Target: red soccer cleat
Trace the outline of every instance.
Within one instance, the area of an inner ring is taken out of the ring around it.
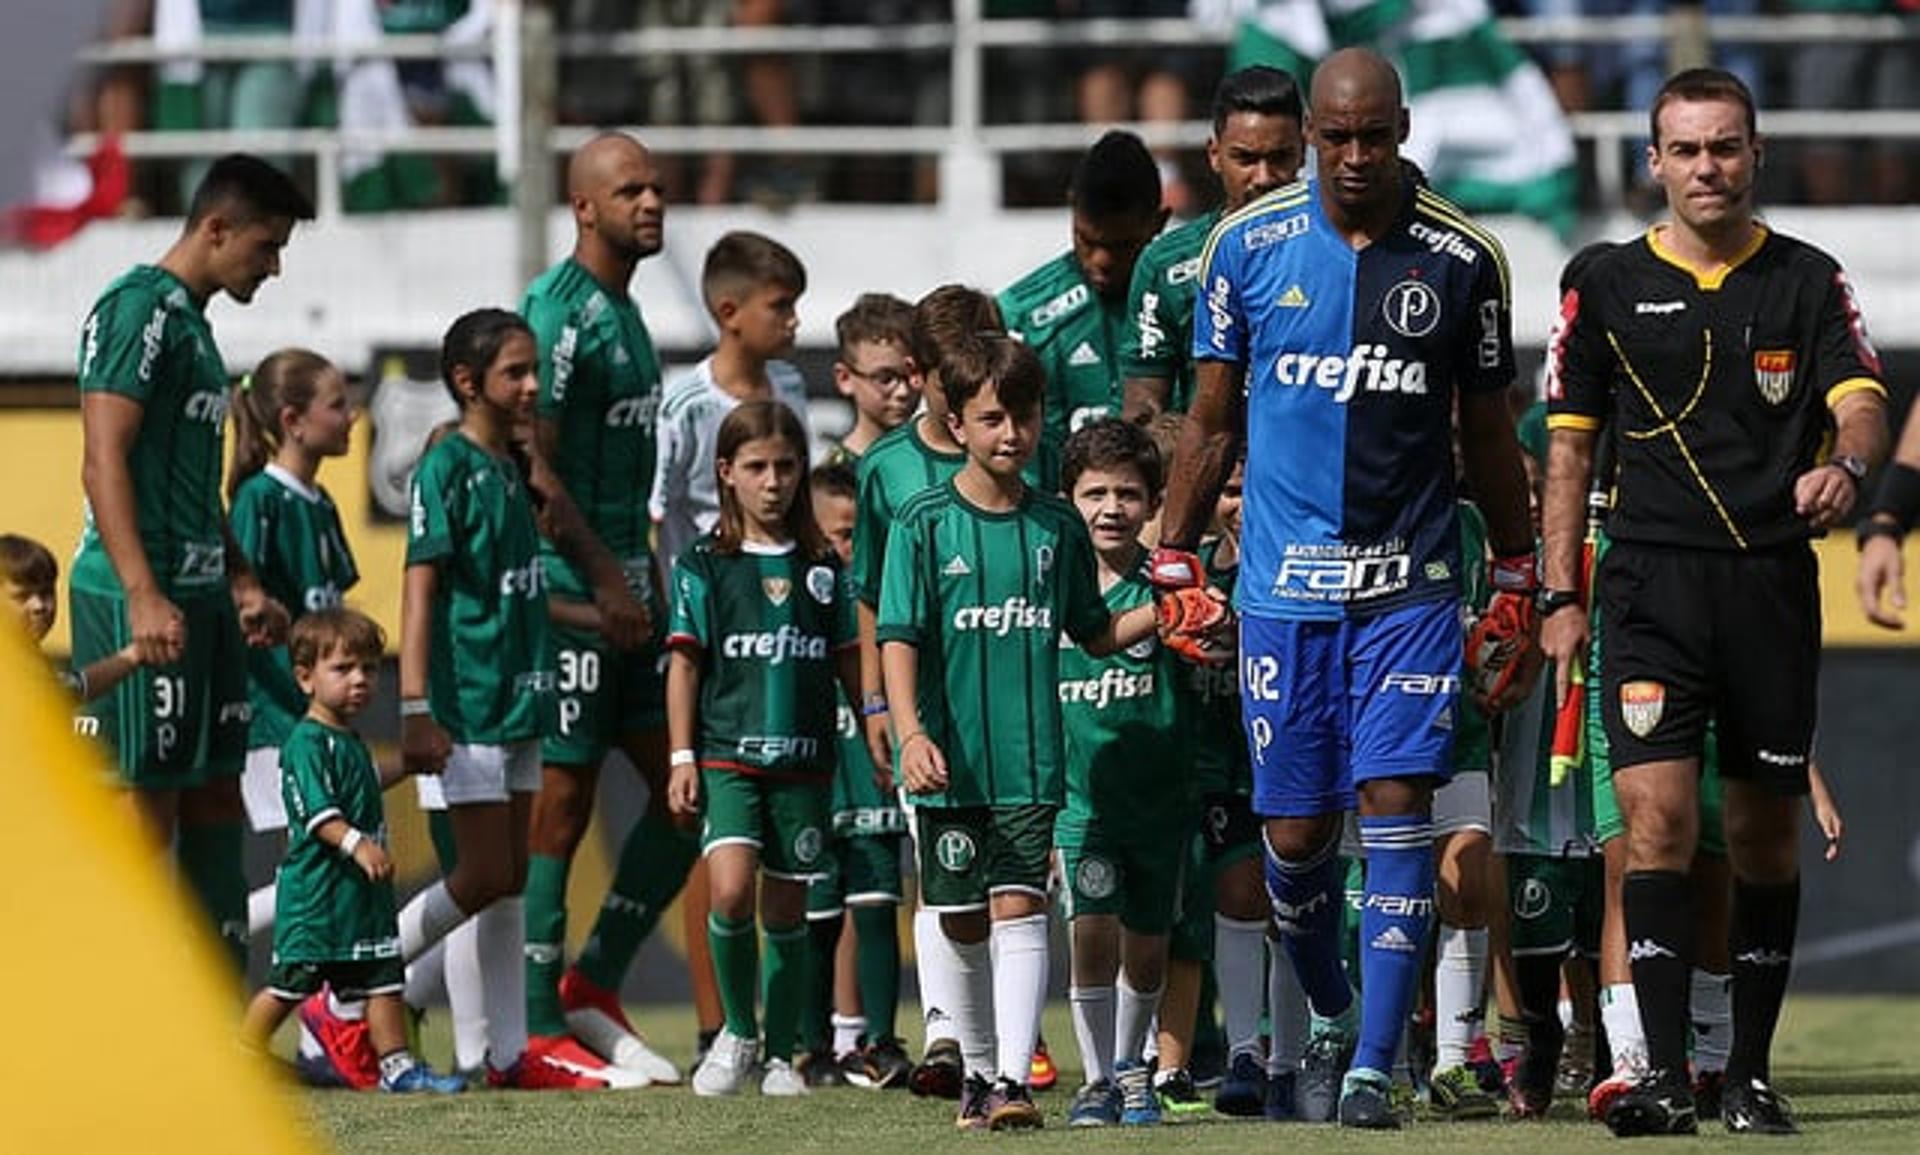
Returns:
[[[301,1024],[319,1044],[343,1083],[354,1090],[371,1090],[379,1085],[380,1078],[378,1058],[374,1053],[365,1021],[344,1019],[333,1013],[329,1005],[327,992],[323,990],[308,997],[298,1006]]]
[[[617,993],[594,984],[575,968],[568,968],[559,985],[559,995],[569,1029],[587,1048],[625,1075],[639,1076],[642,1081],[631,1085],[678,1084],[682,1074],[672,1062],[651,1049],[627,1018]],[[616,1086],[629,1085],[616,1077]]]
[[[1044,1091],[1054,1086],[1058,1080],[1058,1072],[1048,1051],[1044,1039],[1036,1040],[1036,1045],[1030,1063],[1028,1086],[1035,1091]]]
[[[505,1071],[488,1066],[487,1083],[493,1088],[527,1090],[603,1090],[609,1088],[605,1065],[568,1037],[530,1037],[527,1051]]]

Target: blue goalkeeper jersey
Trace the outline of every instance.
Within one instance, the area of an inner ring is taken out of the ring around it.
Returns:
[[[1196,302],[1193,358],[1237,363],[1245,369],[1247,451],[1241,570],[1235,599],[1243,612],[1264,618],[1334,621],[1458,594],[1459,556],[1452,425],[1456,393],[1505,389],[1514,379],[1508,270],[1500,244],[1443,198],[1408,182],[1403,210],[1389,233],[1356,251],[1328,220],[1313,181],[1278,189],[1220,222],[1201,255],[1202,291]]]

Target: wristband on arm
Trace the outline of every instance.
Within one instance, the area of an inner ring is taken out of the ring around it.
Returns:
[[[1920,470],[1896,460],[1889,463],[1883,475],[1870,512],[1871,516],[1891,518],[1895,529],[1901,537],[1912,524],[1916,513],[1920,513]]]

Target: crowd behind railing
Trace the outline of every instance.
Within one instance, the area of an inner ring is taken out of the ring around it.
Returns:
[[[558,126],[675,126],[690,131],[661,153],[670,200],[680,204],[929,203],[939,199],[939,137],[903,138],[898,152],[859,146],[860,130],[944,127],[953,120],[956,4],[942,0],[551,0],[559,62],[555,119]],[[498,116],[487,52],[492,0],[111,0],[101,42],[76,67],[62,121],[69,140],[194,131],[335,129],[357,114],[412,131],[421,151],[385,151],[318,171],[307,157],[291,157],[307,182],[338,181],[338,204],[349,213],[498,203],[505,195],[484,141],[430,130],[485,125]],[[1258,0],[979,0],[978,122],[984,126],[1137,123],[1168,126],[1159,154],[1168,201],[1177,213],[1196,209],[1209,198],[1198,137],[1173,129],[1204,117],[1203,101],[1227,64],[1230,18]],[[1706,0],[1714,58],[1746,79],[1768,109],[1910,113],[1920,124],[1920,0]],[[1580,134],[1584,209],[1623,191],[1631,208],[1650,204],[1643,186],[1595,172],[1635,173],[1634,142],[1619,131],[1582,131],[1578,114],[1643,109],[1669,63],[1662,4],[1652,0],[1495,0],[1493,10],[1544,71]],[[1920,132],[1881,134],[1858,126],[1852,133],[1794,132],[1776,142],[1762,195],[1772,203],[1903,204],[1912,201]],[[118,211],[130,215],[177,213],[206,160],[132,148],[132,190]],[[1001,203],[1013,206],[1058,204],[1073,151],[1036,148],[1001,152]],[[352,34],[408,38],[422,50],[382,62],[379,83],[367,83],[320,48]],[[1716,35],[1716,29],[1827,16],[1875,18],[1808,41]],[[844,130],[847,153],[823,148],[733,147],[739,129]],[[782,38],[782,34],[837,29],[840,40]],[[648,50],[646,37],[666,31],[672,50]],[[293,46],[286,59],[267,58],[276,38]]]

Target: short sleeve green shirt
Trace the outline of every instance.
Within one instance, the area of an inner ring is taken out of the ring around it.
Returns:
[[[1221,214],[1217,211],[1189,221],[1155,239],[1142,252],[1135,265],[1128,296],[1128,322],[1121,350],[1122,380],[1139,378],[1169,381],[1168,411],[1185,412],[1192,398],[1191,336],[1201,249]]]
[[[390,883],[371,881],[353,861],[314,836],[314,831],[335,816],[384,845],[387,839],[379,776],[367,747],[357,734],[304,717],[289,731],[281,753],[282,791],[288,817],[288,848],[277,877],[274,949],[275,963],[363,961],[400,958],[395,896]]]
[[[939,451],[928,445],[919,432],[917,417],[877,439],[859,460],[853,570],[861,601],[871,607],[878,607],[886,549],[895,514],[912,498],[953,478],[965,463],[964,453]]]
[[[1100,297],[1088,282],[1071,251],[1044,264],[1000,293],[997,301],[1008,329],[1036,352],[1046,371],[1047,385],[1039,459],[1041,487],[1050,491],[1057,487],[1060,453],[1069,434],[1089,421],[1119,413],[1122,386],[1121,346],[1128,319],[1125,295],[1111,300]]]

